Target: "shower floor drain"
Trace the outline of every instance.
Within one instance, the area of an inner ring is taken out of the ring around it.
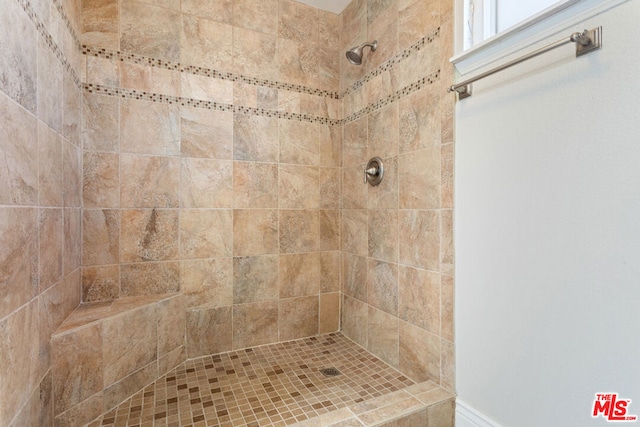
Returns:
[[[337,368],[331,367],[329,368],[325,368],[320,370],[320,371],[324,376],[329,377],[334,377],[342,374],[341,373]]]

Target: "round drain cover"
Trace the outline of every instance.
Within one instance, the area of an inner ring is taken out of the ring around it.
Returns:
[[[333,367],[329,367],[331,368],[325,368],[320,370],[320,371],[324,376],[328,377],[332,377],[337,376],[341,374],[339,370]]]

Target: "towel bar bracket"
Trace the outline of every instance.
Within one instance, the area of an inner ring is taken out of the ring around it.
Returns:
[[[593,29],[571,34],[569,38],[563,39],[539,49],[521,57],[501,65],[497,67],[449,87],[448,92],[457,92],[459,101],[460,100],[470,97],[472,94],[471,84],[479,80],[538,56],[556,48],[572,42],[576,44],[576,58],[599,49],[602,47],[602,27],[598,27]]]

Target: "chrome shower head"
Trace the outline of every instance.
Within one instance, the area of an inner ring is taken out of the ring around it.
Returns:
[[[349,61],[350,62],[355,65],[361,65],[363,56],[363,49],[368,46],[370,47],[372,52],[376,50],[377,46],[377,40],[374,40],[372,43],[366,42],[359,46],[355,47],[351,49],[346,52],[346,56]]]

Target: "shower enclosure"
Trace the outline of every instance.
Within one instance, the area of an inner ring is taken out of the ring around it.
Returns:
[[[0,314],[1,345],[0,424],[18,424],[37,416],[39,425],[75,425],[95,419],[188,359],[332,333],[342,334],[416,383],[428,380],[448,391],[454,391],[452,198],[453,174],[452,98],[443,90],[451,79],[452,4],[448,1],[353,1],[339,16],[290,0],[216,2],[184,1],[3,0],[2,39],[7,41],[0,98],[2,154],[15,160],[3,175],[0,231],[5,249],[0,255],[5,291]],[[374,155],[384,160],[385,178],[377,188],[362,184],[364,165]],[[344,52],[371,39],[377,40],[376,53],[367,52],[360,66],[351,65]]]

